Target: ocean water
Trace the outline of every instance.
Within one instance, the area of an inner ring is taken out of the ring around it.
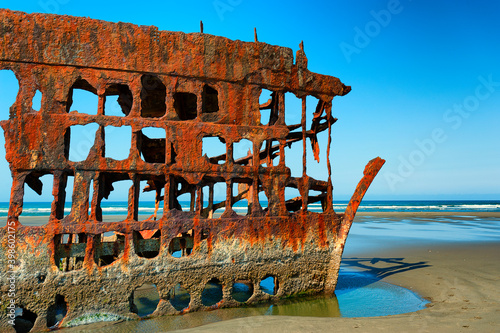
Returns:
[[[458,201],[454,200],[430,201],[370,201],[364,200],[357,211],[364,212],[448,212],[452,211],[457,212],[500,212],[500,200],[496,201],[491,200],[485,201]],[[23,205],[23,211],[22,216],[50,216],[51,202],[25,202]],[[102,206],[103,215],[126,215],[128,206],[127,201],[115,201],[109,202],[103,199]],[[145,215],[154,213],[154,201],[149,202],[141,202],[139,209],[139,215]],[[348,201],[337,201],[333,204],[335,212],[342,212],[347,208]],[[244,214],[248,208],[244,202],[237,202],[233,208],[236,212]],[[9,202],[0,202],[0,217],[7,217]],[[318,203],[307,206],[310,211],[321,211],[321,204]],[[71,203],[65,204],[65,214],[69,214],[71,207]],[[189,202],[180,202],[184,210],[189,209]],[[268,202],[261,202],[261,207],[266,207]],[[159,213],[162,214],[162,205],[160,205]]]

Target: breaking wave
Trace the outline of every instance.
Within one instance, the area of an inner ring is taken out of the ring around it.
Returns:
[[[407,211],[438,212],[452,211],[461,212],[496,212],[500,211],[500,201],[363,201],[359,207],[359,211],[374,212],[374,211],[395,212]],[[24,202],[22,216],[49,216],[51,209],[51,202]],[[128,206],[127,202],[114,202],[102,203],[102,211],[104,215],[126,215],[128,211]],[[139,211],[139,215],[144,214],[152,214],[154,211],[154,202],[146,202],[140,204]],[[348,205],[348,201],[338,201],[333,204],[334,211],[343,212]],[[0,205],[0,217],[7,217],[9,203],[2,202]],[[246,203],[239,202],[233,206],[233,210],[243,212],[248,209]],[[318,212],[322,211],[321,203],[314,203],[307,206],[309,210]],[[180,202],[184,210],[189,210],[190,202]],[[65,215],[69,214],[71,210],[70,203],[64,209]],[[163,213],[163,204],[160,204],[159,213]],[[267,202],[260,202],[263,208],[267,207]]]

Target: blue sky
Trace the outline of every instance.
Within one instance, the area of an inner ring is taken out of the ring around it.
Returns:
[[[335,199],[348,199],[361,177],[364,165],[378,155],[387,161],[365,199],[500,199],[500,44],[497,39],[500,32],[500,3],[492,1],[429,1],[425,0],[375,1],[270,1],[226,0],[204,1],[165,1],[151,2],[51,0],[29,1],[0,1],[0,7],[29,12],[42,12],[83,16],[115,22],[122,21],[142,25],[154,25],[163,30],[199,32],[199,21],[203,20],[205,33],[253,42],[253,27],[257,28],[259,41],[292,48],[295,52],[303,39],[311,71],[338,77],[353,90],[347,96],[334,98],[333,105],[334,116],[340,119],[333,128],[332,162]],[[4,190],[0,195],[0,201],[8,201],[11,180],[1,137],[0,181]],[[6,119],[10,105],[5,93],[13,89],[13,84],[0,72],[0,119]],[[311,176],[325,175],[311,166]]]

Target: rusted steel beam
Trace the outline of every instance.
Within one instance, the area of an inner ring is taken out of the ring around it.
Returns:
[[[386,161],[378,157],[369,162],[365,167],[363,174],[363,177],[358,184],[354,193],[349,202],[345,212],[341,217],[341,221],[334,247],[332,251],[325,284],[324,293],[327,294],[333,294],[337,283],[338,273],[340,268],[340,264],[346,240],[359,205],[370,185]]]
[[[369,162],[366,166],[363,173],[363,177],[358,184],[354,193],[349,202],[343,217],[342,223],[340,228],[339,233],[338,239],[336,243],[336,248],[343,248],[354,219],[355,215],[360,204],[369,187],[377,174],[386,161],[378,157]]]
[[[4,38],[0,40],[1,60],[17,63],[31,63],[126,71],[131,72],[158,73],[183,77],[195,77],[203,79],[237,82],[247,79],[252,83],[264,84],[275,90],[300,90],[312,94],[343,95],[349,92],[350,88],[343,85],[338,78],[312,73],[301,73],[294,69],[292,49],[257,42],[230,41],[226,38],[207,34],[160,31],[155,26],[138,26],[127,23],[114,23],[78,17],[44,14],[29,14],[1,9],[0,16],[0,30],[5,31]],[[307,79],[298,81],[296,76],[307,75]],[[266,75],[255,75],[262,70]],[[25,36],[21,41],[16,36]],[[287,73],[284,81],[282,73]]]

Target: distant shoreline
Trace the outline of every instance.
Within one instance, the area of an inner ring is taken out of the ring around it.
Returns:
[[[363,217],[367,216],[388,217],[427,217],[429,218],[443,216],[464,216],[487,217],[496,217],[500,218],[500,212],[469,211],[460,210],[462,211],[445,211],[441,212],[437,211],[397,211],[389,212],[379,211],[375,212],[363,211],[357,212],[356,216]]]
[[[463,217],[492,218],[500,218],[500,212],[488,212],[466,211],[461,211],[429,212],[400,211],[390,212],[368,212],[358,212],[356,215],[355,222],[361,218],[365,219],[371,216],[379,218],[390,218],[394,219],[401,218],[427,218],[429,219],[443,217],[454,217],[458,218]],[[20,219],[21,224],[28,226],[40,226],[46,224],[48,220],[48,216],[21,216]],[[103,215],[103,222],[121,221],[125,219],[127,215]],[[7,217],[0,217],[0,227],[4,227],[6,225]],[[139,221],[143,221],[152,215],[139,215]],[[342,214],[344,212],[337,212],[338,214]]]

